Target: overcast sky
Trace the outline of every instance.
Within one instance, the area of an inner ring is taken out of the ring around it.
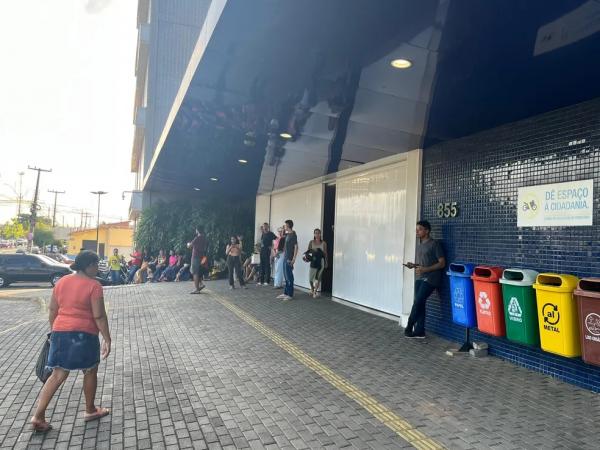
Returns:
[[[136,22],[137,0],[20,0],[1,2],[0,7],[0,44],[2,59],[0,74],[0,223],[16,215],[16,204],[8,203],[16,197],[13,189],[18,190],[18,172],[23,170],[23,191],[28,201],[33,199],[36,173],[27,169],[28,165],[52,169],[53,173],[42,173],[39,197],[44,204],[43,214],[47,215],[47,206],[53,202],[53,194],[47,193],[48,189],[67,191],[58,197],[57,220],[79,225],[79,210],[84,209],[95,214],[97,198],[88,192],[96,189],[110,192],[102,198],[101,221],[127,220],[129,195],[124,202],[121,198],[122,191],[132,189],[134,176],[129,172],[133,134],[132,116],[135,81],[134,71],[137,35]]]

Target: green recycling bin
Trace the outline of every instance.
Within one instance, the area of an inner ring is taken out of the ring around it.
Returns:
[[[527,269],[517,269],[512,268],[504,270],[503,275],[501,279],[505,317],[506,335],[509,340],[527,345],[535,346],[539,346],[540,341],[539,336],[538,317],[535,291],[532,286],[535,283],[538,272]]]

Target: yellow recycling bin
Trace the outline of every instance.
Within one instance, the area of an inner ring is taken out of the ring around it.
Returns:
[[[533,287],[536,291],[541,348],[546,351],[567,357],[576,357],[581,355],[579,333],[577,304],[573,296],[573,292],[578,285],[579,279],[572,275],[548,273],[541,273],[537,277]]]

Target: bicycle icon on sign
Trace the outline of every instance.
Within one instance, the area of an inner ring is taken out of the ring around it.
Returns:
[[[527,211],[531,210],[532,211],[536,211],[538,207],[534,199],[529,202],[524,202],[522,206],[523,211]]]

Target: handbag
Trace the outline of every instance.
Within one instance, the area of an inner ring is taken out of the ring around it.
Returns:
[[[50,345],[50,339],[51,333],[48,333],[45,340],[38,357],[35,368],[35,371],[38,378],[42,383],[45,383],[52,373],[52,369],[46,367],[48,360]]]
[[[256,265],[260,264],[260,254],[253,253],[251,257],[251,264]]]

